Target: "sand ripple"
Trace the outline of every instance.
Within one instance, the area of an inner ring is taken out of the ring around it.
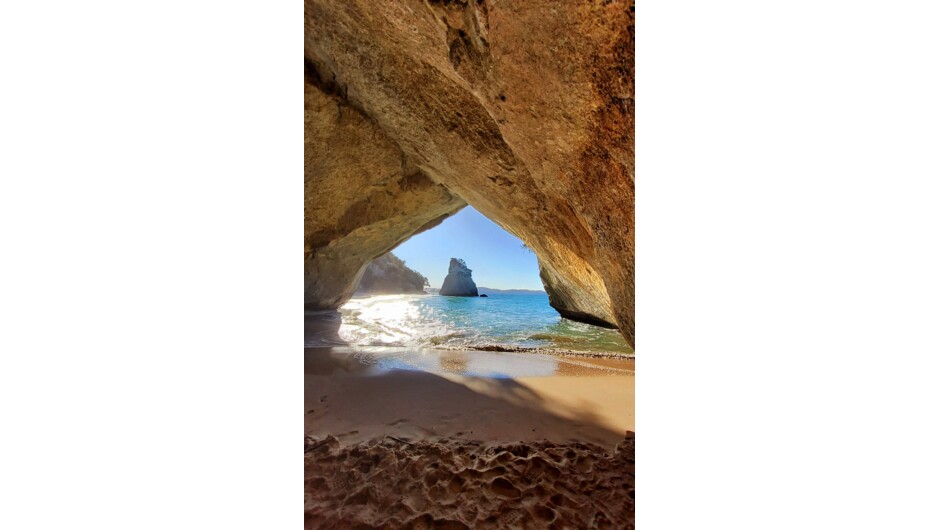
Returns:
[[[337,439],[331,436],[321,440],[305,439],[305,528],[633,528],[634,500],[634,434],[629,432],[613,454],[596,445],[585,443],[556,444],[549,442],[522,443],[487,446],[475,441],[449,440],[410,442],[389,438],[364,444],[341,447]]]

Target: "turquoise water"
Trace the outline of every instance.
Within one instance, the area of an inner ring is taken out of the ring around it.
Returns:
[[[352,344],[375,346],[411,346],[458,349],[468,348],[547,349],[593,352],[633,353],[617,331],[563,319],[548,303],[548,296],[543,293],[533,294],[497,293],[485,298],[440,296],[435,294],[423,295],[388,295],[354,298],[339,309],[344,320],[338,334],[343,340]]]

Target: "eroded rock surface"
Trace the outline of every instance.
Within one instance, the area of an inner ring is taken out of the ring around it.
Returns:
[[[496,2],[489,0],[305,0],[305,143],[305,303],[317,307],[336,307],[348,298],[365,263],[468,203],[524,241],[536,254],[553,305],[568,317],[616,325],[632,346],[634,341],[634,176],[633,2],[613,0]]]
[[[468,268],[464,261],[451,257],[448,273],[444,280],[441,288],[439,294],[443,296],[470,296],[475,297],[479,295],[477,287],[472,278],[472,270]]]
[[[374,122],[346,102],[335,85],[323,82],[309,67],[305,67],[305,182],[304,213],[304,302],[307,309],[333,309],[347,301],[354,291],[367,264],[414,234],[434,226],[467,204],[445,187],[429,179],[422,171],[407,164],[401,151]]]

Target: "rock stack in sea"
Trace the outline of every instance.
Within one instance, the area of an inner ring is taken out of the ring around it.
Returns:
[[[472,271],[467,266],[463,260],[455,258],[451,258],[448,273],[438,294],[445,296],[467,296],[478,297],[478,290],[471,276]]]

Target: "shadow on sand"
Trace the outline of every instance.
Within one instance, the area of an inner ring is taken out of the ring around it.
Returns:
[[[547,440],[558,442],[583,441],[611,448],[623,440],[624,433],[614,431],[603,425],[596,414],[584,407],[552,403],[552,411],[548,411],[544,399],[520,382],[509,378],[470,377],[411,370],[392,370],[375,373],[373,365],[363,364],[349,348],[306,348],[305,354],[305,434],[317,437],[334,435],[344,443],[356,443],[391,436],[407,439],[447,438],[509,442]]]

